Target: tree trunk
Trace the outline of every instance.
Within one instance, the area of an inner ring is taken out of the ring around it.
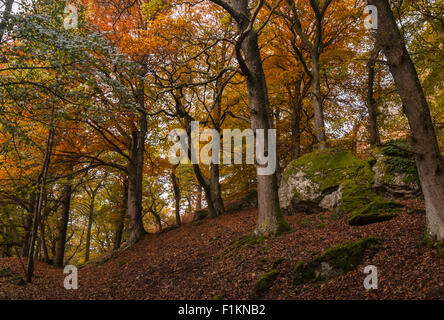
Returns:
[[[367,94],[366,103],[369,115],[369,124],[368,131],[369,129],[370,138],[369,142],[371,147],[374,147],[380,144],[377,123],[377,106],[376,102],[374,98],[374,90],[375,70],[375,66],[377,58],[379,55],[380,49],[378,45],[376,44],[372,52],[369,60],[367,64],[368,77],[367,88]]]
[[[303,93],[301,89],[302,81],[302,77],[295,81],[294,86],[295,93],[293,94],[290,86],[287,87],[287,90],[290,102],[289,106],[291,110],[291,130],[292,152],[292,159],[296,159],[300,156],[301,152],[301,130],[300,126],[301,116],[302,103],[304,98],[305,92]]]
[[[426,205],[427,227],[427,233],[433,239],[444,241],[444,162],[440,153],[429,108],[414,65],[404,43],[396,23],[393,13],[387,0],[368,0],[368,4],[377,6],[378,12],[378,42],[381,44],[403,104],[403,110],[407,117],[411,129],[413,146],[416,154],[416,162]]]
[[[63,190],[62,209],[61,216],[58,221],[57,230],[56,247],[54,261],[54,265],[57,267],[64,267],[64,259],[66,242],[66,238],[70,213],[70,208],[72,192],[72,186],[70,181],[64,185]]]
[[[21,251],[21,256],[27,258],[29,253],[30,243],[32,230],[33,220],[33,214],[35,209],[36,199],[36,192],[32,191],[30,195],[30,207],[31,211],[27,213],[24,223],[24,233]]]
[[[317,138],[318,146],[318,150],[323,150],[327,148],[326,142],[325,127],[323,109],[322,97],[320,81],[319,56],[318,52],[315,48],[312,54],[312,95],[314,112],[315,124],[315,133]]]
[[[1,44],[6,30],[5,30],[11,13],[14,0],[6,0],[4,8],[2,20],[0,23],[0,44]]]
[[[85,262],[88,262],[90,258],[90,253],[91,233],[93,220],[94,208],[94,199],[91,199],[91,202],[89,208],[88,222],[87,229],[86,241],[85,252]]]
[[[128,166],[128,205],[129,227],[129,236],[128,245],[132,245],[139,241],[146,232],[143,225],[142,206],[142,198],[144,155],[144,148],[147,129],[147,121],[145,112],[141,112],[139,116],[139,122],[140,130],[132,132],[132,140],[130,146],[130,159]],[[138,82],[137,99],[139,107],[145,110],[144,93],[144,85],[143,81]]]
[[[225,211],[224,205],[221,194],[220,175],[219,165],[217,164],[211,164],[210,169],[210,180],[211,200],[217,216],[222,215]]]
[[[28,256],[28,262],[26,276],[26,280],[29,284],[32,280],[32,277],[34,273],[34,248],[35,242],[37,238],[37,233],[40,220],[40,216],[42,205],[44,192],[45,192],[47,176],[48,175],[51,156],[54,139],[54,126],[55,104],[53,104],[51,112],[51,116],[49,129],[47,138],[44,158],[42,168],[37,179],[37,184],[38,194],[36,197],[36,202],[34,206],[33,218],[32,227],[32,231],[30,237],[30,242]]]
[[[181,193],[179,184],[175,171],[177,168],[177,166],[173,168],[171,175],[174,196],[175,202],[175,210],[176,224],[181,227],[180,205]]]
[[[196,211],[198,211],[202,209],[202,189],[199,185],[198,187],[196,203]]]
[[[125,217],[127,213],[128,195],[128,182],[126,178],[125,179],[123,185],[123,200],[122,202],[120,215],[118,220],[116,224],[113,249],[115,250],[119,249],[121,245],[124,228],[124,223]]]
[[[249,9],[247,0],[240,0],[238,1],[230,1],[230,7],[229,12],[236,20],[241,36],[237,43],[237,58],[242,71],[246,77],[247,90],[250,112],[250,119],[251,127],[254,132],[259,129],[265,129],[264,149],[264,153],[268,154],[269,149],[268,130],[272,128],[271,114],[269,104],[267,88],[258,43],[258,36],[256,31],[253,26],[253,18]],[[289,227],[284,220],[281,213],[278,195],[278,188],[276,172],[268,175],[261,175],[259,171],[261,166],[258,162],[256,165],[258,172],[257,182],[258,194],[258,222],[254,233],[259,236],[271,236],[280,234],[284,229]],[[244,58],[239,50],[242,49]]]
[[[49,214],[49,210],[46,208],[47,204],[46,194],[45,197],[45,207],[43,216],[41,220],[40,227],[40,240],[42,245],[42,249],[44,257],[44,262],[48,264],[50,264],[50,260],[47,246],[45,236],[45,225],[46,219]]]

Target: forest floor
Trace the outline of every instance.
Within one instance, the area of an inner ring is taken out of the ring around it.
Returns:
[[[311,215],[301,214],[285,217],[296,232],[239,249],[234,256],[224,254],[231,241],[248,234],[254,229],[257,216],[257,209],[225,214],[215,219],[205,219],[200,226],[192,223],[162,234],[149,234],[133,247],[100,265],[91,264],[79,270],[79,289],[68,291],[63,288],[64,271],[39,262],[36,265],[36,276],[32,284],[20,286],[9,283],[6,278],[0,278],[0,299],[221,299],[440,299],[444,299],[444,252],[417,245],[423,237],[425,226],[425,214],[410,214],[405,210],[392,220],[360,227],[349,226],[344,219],[331,212]],[[371,235],[385,239],[379,252],[370,259],[366,257],[356,269],[342,276],[320,283],[295,286],[292,279],[294,267],[299,261],[307,261],[334,245],[361,239]],[[269,290],[260,297],[254,293],[255,284],[259,276],[271,270],[273,263],[280,260],[278,277]],[[365,291],[363,283],[366,276],[362,271],[366,265],[374,265],[378,267],[379,286],[377,290]],[[17,258],[0,259],[0,270],[8,266],[18,275],[23,275],[23,267]],[[407,205],[413,207],[424,206],[420,201],[406,201]]]

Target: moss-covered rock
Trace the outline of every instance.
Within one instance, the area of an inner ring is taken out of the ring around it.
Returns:
[[[23,279],[22,277],[18,276],[12,276],[12,277],[8,279],[8,282],[15,285],[22,286],[26,284],[26,283]]]
[[[277,278],[280,272],[276,269],[274,269],[269,272],[264,274],[259,277],[255,284],[255,290],[256,294],[262,294],[268,290],[273,284],[273,283]]]
[[[310,213],[327,209],[333,210],[342,215],[348,215],[350,225],[361,225],[389,220],[394,217],[399,210],[400,205],[394,202],[387,201],[373,191],[373,186],[375,175],[368,161],[361,160],[349,152],[318,151],[313,153],[307,154],[292,162],[284,172],[282,181],[279,191],[281,206],[284,212],[296,212],[301,211]]]
[[[377,199],[361,209],[353,211],[349,218],[348,224],[355,226],[365,225],[378,222],[387,221],[395,217],[396,217],[397,213],[401,211],[402,205],[394,202]]]
[[[0,270],[0,277],[9,277],[13,275],[13,274],[12,270],[8,267],[6,267]]]
[[[375,159],[375,163],[373,167],[375,174],[374,188],[378,194],[387,198],[415,198],[421,196],[421,190],[419,178],[413,152],[413,148],[409,142],[401,139],[402,140],[394,140],[390,141],[381,147],[372,149],[371,153]]]
[[[356,157],[350,152],[334,152],[327,150],[307,154],[291,162],[284,172],[283,177],[279,191],[279,195],[281,206],[286,213],[298,211],[311,212],[321,211],[323,209],[335,209],[338,205],[343,197],[344,187],[360,188],[366,191],[370,190],[374,175],[368,163]]]
[[[194,213],[195,216],[194,221],[197,221],[202,220],[208,217],[209,215],[209,214],[208,210],[204,209],[200,210],[199,210],[195,212]]]
[[[294,272],[294,283],[297,285],[309,282],[317,282],[322,281],[336,277],[346,273],[356,268],[356,266],[360,264],[365,254],[372,256],[378,251],[379,245],[382,240],[372,236],[355,242],[338,245],[327,250],[321,255],[306,263],[305,262],[301,262],[296,265]]]

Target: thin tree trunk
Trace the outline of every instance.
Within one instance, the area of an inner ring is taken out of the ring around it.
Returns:
[[[31,237],[33,222],[33,215],[35,210],[36,200],[36,192],[32,191],[30,195],[30,207],[31,211],[29,211],[26,215],[24,225],[24,233],[21,251],[21,256],[26,258],[28,257],[30,245]]]
[[[66,242],[66,238],[69,220],[70,214],[70,208],[72,192],[73,192],[72,185],[69,180],[63,187],[63,191],[62,206],[61,215],[58,221],[57,226],[56,251],[55,249],[54,265],[57,267],[64,267],[64,261]]]
[[[123,193],[124,191],[123,199],[121,207],[121,212],[119,218],[119,219],[116,224],[115,234],[114,241],[114,245],[113,249],[115,250],[119,249],[121,245],[124,228],[124,223],[125,217],[127,213],[128,195],[128,181],[125,177],[123,185]]]
[[[89,208],[88,222],[87,229],[86,241],[85,250],[85,262],[88,262],[90,258],[90,251],[91,233],[93,220],[94,208],[94,199],[91,199],[91,202]]]
[[[323,109],[322,97],[320,81],[319,56],[319,53],[315,48],[312,54],[312,95],[314,112],[316,137],[317,137],[318,147],[319,150],[323,150],[327,148],[326,140],[325,127]]]
[[[407,117],[411,129],[413,146],[416,154],[416,162],[425,199],[427,223],[427,233],[433,239],[444,241],[444,162],[441,156],[429,108],[414,65],[404,43],[396,23],[393,13],[387,0],[368,0],[368,4],[377,6],[378,12],[378,42],[381,44],[403,104],[403,110]]]
[[[4,9],[3,14],[2,20],[0,23],[0,44],[1,44],[5,33],[7,24],[11,13],[14,0],[6,0]]]
[[[176,170],[178,166],[175,166],[172,170],[171,177],[175,202],[175,209],[176,225],[181,226],[180,206],[181,192],[179,184],[175,171]]]
[[[44,257],[44,262],[48,264],[50,264],[50,260],[47,246],[45,238],[45,225],[46,219],[49,213],[47,208],[47,204],[46,193],[45,196],[45,203],[43,211],[44,212],[43,216],[41,220],[40,227],[40,240],[42,245],[42,249]]]
[[[373,49],[369,60],[367,64],[368,79],[367,86],[367,94],[366,103],[369,115],[369,124],[368,131],[369,129],[370,138],[369,142],[371,147],[374,147],[380,144],[377,122],[377,106],[376,101],[374,98],[374,88],[375,72],[375,68],[376,60],[379,55],[380,49],[378,45],[379,44],[375,44],[375,48]]]
[[[28,256],[28,261],[26,279],[27,282],[32,282],[32,277],[34,273],[34,248],[35,242],[37,238],[37,233],[40,219],[40,215],[43,199],[44,192],[46,187],[46,183],[49,167],[51,157],[52,149],[54,138],[54,126],[55,104],[53,104],[51,114],[50,125],[46,145],[44,159],[41,171],[37,180],[37,189],[39,190],[38,195],[36,198],[36,203],[34,207],[32,230],[30,241]]]

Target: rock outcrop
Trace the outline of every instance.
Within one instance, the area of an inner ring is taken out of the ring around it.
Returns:
[[[334,211],[348,216],[350,225],[360,225],[389,220],[394,217],[399,210],[400,205],[394,202],[385,200],[373,191],[375,176],[369,163],[356,157],[350,152],[319,151],[305,155],[292,162],[284,171],[279,191],[279,196],[281,208],[284,214],[291,215],[299,213],[314,213],[327,210]]]
[[[374,191],[385,198],[398,199],[407,199],[421,197],[421,189],[415,161],[413,157],[412,148],[410,144],[404,140],[395,140],[388,143],[380,148],[376,148],[372,150],[372,154],[375,159],[373,170],[375,174],[374,185]]]

